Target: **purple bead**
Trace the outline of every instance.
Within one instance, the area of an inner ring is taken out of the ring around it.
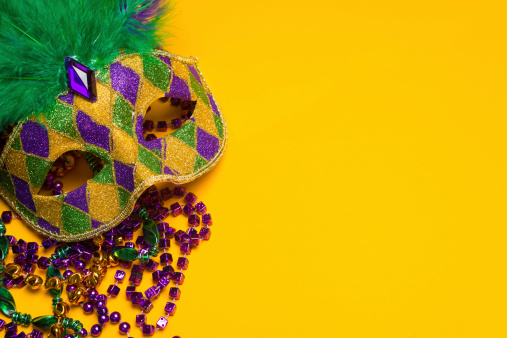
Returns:
[[[207,224],[205,225],[210,226],[213,224],[211,215],[208,213],[207,213],[202,216],[202,220],[203,224]]]
[[[197,197],[194,193],[190,192],[188,193],[187,193],[185,197],[185,201],[189,204],[193,204],[197,201]]]
[[[107,290],[108,294],[112,295],[113,296],[117,296],[119,294],[120,290],[120,288],[116,285],[113,284],[109,286]]]
[[[160,317],[156,324],[158,328],[163,329],[167,326],[168,322],[168,320],[164,317]]]
[[[87,330],[84,328],[80,330],[80,336],[81,338],[85,338],[88,334]]]
[[[183,253],[187,254],[187,255],[191,253],[191,247],[189,243],[182,243],[180,246],[180,251]]]
[[[184,231],[180,230],[178,230],[174,235],[176,242],[185,243],[189,243],[190,241],[190,237]]]
[[[160,192],[161,195],[163,200],[167,200],[174,196],[170,189],[166,187],[167,188],[162,189]]]
[[[74,338],[74,336],[69,334],[68,334],[63,337],[65,338]]]
[[[176,129],[180,127],[181,127],[182,123],[180,118],[176,118],[171,120],[171,124],[172,128]]]
[[[93,102],[97,100],[97,93],[95,77],[95,72],[91,69],[81,64],[72,58],[68,57],[65,60],[65,65],[67,73],[68,87],[70,91],[83,97],[89,101]]]
[[[150,300],[154,300],[152,299],[158,298],[159,294],[154,286],[152,286],[145,291],[145,296]]]
[[[188,268],[189,260],[187,258],[183,257],[179,257],[177,262],[177,266],[182,269],[185,270]]]
[[[135,322],[136,325],[139,326],[140,326],[146,322],[146,316],[143,314],[139,315],[136,315]]]
[[[154,334],[155,330],[153,325],[143,324],[141,327],[143,335],[147,335],[150,336]]]
[[[172,263],[173,261],[172,255],[169,253],[162,253],[164,254],[160,255],[160,261],[161,265],[165,266]]]
[[[152,276],[153,282],[158,282],[163,275],[162,271],[157,270],[152,273]]]
[[[9,245],[11,246],[17,243],[17,241],[16,237],[10,235],[6,235],[6,236],[8,240]]]
[[[130,301],[132,293],[134,293],[136,289],[136,287],[134,286],[128,286],[126,289],[126,293],[127,299],[129,299]]]
[[[107,296],[104,294],[99,294],[96,298],[97,301],[102,301],[106,302],[107,300]]]
[[[76,270],[79,271],[83,270],[85,267],[85,263],[83,261],[79,260],[75,261],[74,265]]]
[[[126,322],[122,322],[119,326],[119,329],[120,333],[125,334],[130,331],[130,324]]]
[[[106,314],[101,314],[98,318],[99,324],[104,324],[108,322],[109,320],[109,316]]]
[[[195,212],[195,208],[194,206],[190,204],[186,204],[183,208],[183,213],[187,215],[187,216],[189,215],[193,215]]]
[[[26,261],[26,257],[22,254],[14,258],[14,263],[18,265],[24,265]]]
[[[50,263],[49,259],[46,257],[40,257],[37,262],[37,263],[38,268],[45,270],[46,269],[49,267]]]
[[[96,324],[91,327],[90,332],[92,335],[93,336],[98,336],[100,335],[102,331],[102,327],[98,324]]]
[[[159,241],[159,248],[163,249],[164,248],[169,248],[170,246],[170,239],[168,238],[160,238]]]
[[[55,181],[53,184],[53,191],[57,190],[61,190],[63,187],[63,183],[60,181]]]
[[[35,242],[30,242],[28,243],[27,244],[27,251],[28,251],[32,253],[37,253],[39,248],[39,245]]]
[[[180,272],[175,272],[173,275],[173,276],[172,280],[176,282],[176,283],[180,285],[184,283],[185,278],[184,274]]]
[[[95,301],[95,307],[98,309],[105,307],[106,307],[106,301]]]
[[[137,291],[132,293],[130,299],[133,304],[138,304],[142,299],[142,293]]]
[[[27,336],[25,332],[21,331],[23,332],[18,333],[16,336],[16,338],[26,338],[26,336]]]
[[[76,285],[67,285],[66,288],[67,292],[71,292],[75,290],[77,288]]]
[[[131,248],[135,248],[135,244],[131,242],[127,242],[126,244],[125,242],[125,247]]]
[[[146,136],[146,140],[147,142],[157,139],[156,135],[152,134],[147,134]]]
[[[169,315],[173,316],[176,310],[176,304],[172,302],[168,302],[165,307],[164,309]]]
[[[88,292],[88,296],[90,300],[96,300],[96,298],[97,298],[99,294],[97,290],[93,289]]]
[[[194,214],[188,217],[188,224],[191,226],[199,226],[200,224],[200,217],[198,215]]]
[[[150,301],[146,299],[144,299],[140,301],[138,305],[139,305],[144,312],[149,313],[153,308],[153,303]]]
[[[115,278],[119,283],[123,283],[123,281],[125,277],[125,271],[119,270],[117,270],[115,274]]]
[[[48,174],[44,182],[44,187],[47,189],[52,189],[53,183],[55,180],[55,175],[49,174]]]
[[[73,274],[73,271],[69,270],[66,270],[63,274],[63,278],[66,279],[71,275]]]
[[[1,319],[0,320],[0,330],[3,330],[4,329],[6,322],[5,324],[5,320]]]
[[[5,276],[2,281],[5,287],[8,289],[12,288],[13,284],[13,279],[11,277],[7,276]]]
[[[174,196],[179,197],[183,197],[185,193],[185,188],[181,187],[175,187],[173,193],[174,191]]]
[[[201,201],[196,204],[195,208],[197,212],[197,213],[202,214],[206,212],[207,210],[207,206]]]
[[[54,243],[53,242],[50,238],[46,238],[46,239],[42,241],[42,246],[45,248],[43,249],[48,249],[52,247]]]
[[[162,289],[164,289],[168,284],[169,286],[170,281],[167,277],[163,276],[165,277],[161,277],[157,284],[157,286],[158,286]]]
[[[111,312],[110,319],[112,323],[116,323],[120,322],[121,318],[121,314],[118,312],[116,311],[112,313]]]
[[[35,329],[30,333],[30,337],[33,338],[43,338],[43,332],[40,331],[36,329]]]
[[[145,120],[143,124],[143,129],[145,132],[149,132],[153,131],[154,127],[154,122],[151,120]]]
[[[169,291],[169,295],[171,298],[180,299],[181,293],[180,289],[177,287],[171,287]]]
[[[156,262],[150,259],[145,265],[146,269],[148,269],[150,271],[155,271],[158,267],[159,263]]]
[[[177,216],[181,214],[182,213],[182,209],[180,204],[177,202],[170,206],[171,210],[171,211],[173,214],[173,216]]]
[[[11,221],[13,217],[12,216],[12,212],[10,211],[3,211],[1,215],[1,219],[4,224],[9,224]]]
[[[163,132],[167,131],[167,122],[165,121],[158,121],[157,126],[157,130],[161,132]]]
[[[200,238],[204,240],[209,240],[211,233],[210,229],[208,228],[203,227],[200,229],[199,236]]]
[[[83,304],[83,308],[84,312],[88,314],[93,312],[94,308],[94,306],[91,302],[87,302]]]
[[[12,332],[17,333],[17,325],[13,322],[11,322],[5,325],[5,331],[8,332]]]
[[[103,314],[108,314],[109,311],[108,311],[107,307],[102,307],[97,309],[97,313],[99,316]]]

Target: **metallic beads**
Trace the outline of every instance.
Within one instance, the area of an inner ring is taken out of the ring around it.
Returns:
[[[63,302],[58,302],[54,307],[53,311],[55,316],[61,318],[67,317],[66,316],[67,314],[70,309],[70,307],[67,303]]]
[[[14,278],[18,277],[21,272],[22,268],[18,265],[13,263],[10,263],[6,265],[4,272],[6,274],[12,278]]]
[[[51,326],[50,331],[49,338],[63,338],[63,336],[66,330],[65,329],[61,324],[56,323]]]
[[[43,284],[43,278],[37,275],[28,275],[25,279],[26,284],[32,289],[34,290],[39,289],[42,284]]]
[[[52,276],[47,279],[44,285],[46,289],[51,290],[61,290],[63,285],[63,279],[57,276]]]
[[[69,292],[68,296],[70,304],[77,305],[85,299],[85,295],[86,291],[85,291],[84,287],[77,287],[77,288]]]

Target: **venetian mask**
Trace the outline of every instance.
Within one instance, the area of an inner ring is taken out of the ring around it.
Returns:
[[[161,50],[155,50],[149,53],[120,54],[112,63],[95,72],[70,59],[67,64],[71,90],[66,94],[59,96],[49,112],[31,117],[17,124],[11,133],[0,159],[0,194],[21,218],[38,232],[60,241],[76,241],[90,238],[108,230],[117,225],[130,214],[139,195],[148,187],[158,182],[166,181],[184,183],[193,180],[211,169],[222,155],[227,139],[226,125],[213,96],[196,64],[196,59],[182,58]],[[78,151],[94,155],[102,161],[103,169],[78,189],[55,196],[44,196],[38,194],[53,163],[63,154],[70,151]],[[143,134],[144,117],[151,103],[157,99],[165,97],[192,102],[192,114],[179,128],[163,137],[147,141]]]

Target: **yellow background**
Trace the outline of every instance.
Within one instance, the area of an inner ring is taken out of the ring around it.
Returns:
[[[286,337],[507,337],[506,172],[507,6],[501,1],[178,1],[171,24],[175,37],[167,40],[167,49],[179,55],[200,57],[200,66],[228,121],[230,141],[224,158],[214,170],[188,186],[208,205],[215,221],[211,240],[192,253],[176,314],[161,336],[189,338]],[[51,310],[48,296],[25,289],[13,291],[20,310],[42,315]],[[133,324],[134,309],[122,296],[108,307],[112,310],[121,309],[125,319]],[[15,221],[7,230],[26,239],[35,238],[26,227]],[[163,298],[149,317],[152,324],[162,312]],[[116,336],[118,327],[109,324],[102,336]],[[95,315],[85,317],[86,328],[96,321]],[[70,316],[83,318],[81,309],[74,309]],[[139,329],[132,328],[132,336],[141,337]]]

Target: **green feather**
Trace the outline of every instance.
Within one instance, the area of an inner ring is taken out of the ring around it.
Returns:
[[[57,97],[67,90],[67,82],[64,61],[66,57],[73,57],[86,66],[95,70],[101,69],[113,61],[120,53],[147,52],[160,45],[164,37],[159,35],[157,31],[170,9],[169,5],[163,0],[0,0],[0,128],[22,121],[31,116],[50,111]]]

